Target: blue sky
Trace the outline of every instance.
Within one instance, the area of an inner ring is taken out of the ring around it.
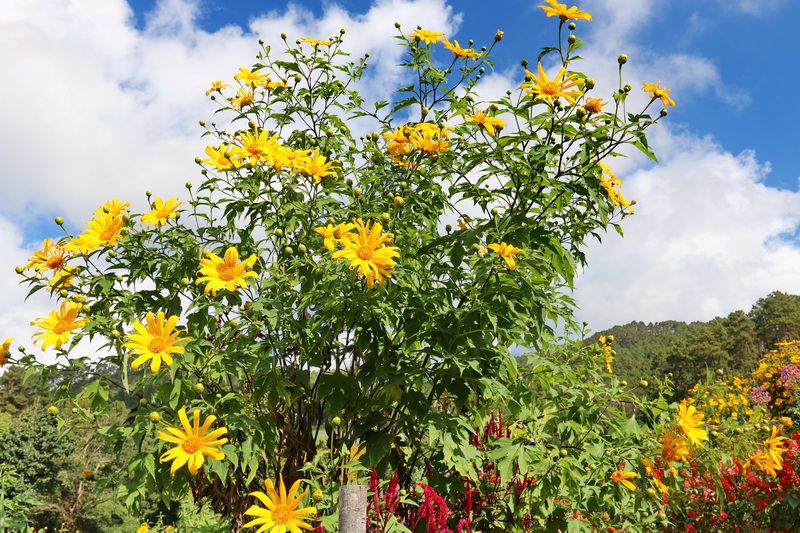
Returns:
[[[674,0],[657,3],[655,15],[638,27],[637,40],[650,55],[684,53],[707,57],[718,67],[724,84],[718,88],[720,93],[741,95],[742,102],[737,105],[725,101],[719,94],[711,93],[702,98],[676,97],[680,104],[671,115],[672,122],[684,125],[698,135],[711,134],[731,152],[754,149],[760,159],[771,163],[773,169],[766,181],[773,186],[797,190],[800,170],[794,154],[800,138],[800,107],[792,99],[792,91],[800,82],[800,70],[795,68],[796,33],[800,19],[800,1],[786,0],[759,15],[733,8],[734,0],[707,1]],[[517,65],[521,57],[533,57],[538,50],[532,48],[530,43],[544,43],[551,37],[552,25],[535,6],[542,2],[528,0],[460,0],[450,3],[463,17],[458,33],[453,36],[463,42],[470,38],[480,42],[489,41],[497,27],[506,30],[505,38],[495,57],[495,67],[500,70]],[[197,23],[206,30],[215,31],[226,25],[246,26],[250,19],[269,11],[283,11],[288,3],[280,0],[202,0]],[[367,12],[372,0],[300,0],[293,2],[321,17],[327,5],[336,4],[353,13]],[[130,4],[140,27],[144,25],[147,14],[156,5],[156,0],[132,0]],[[582,8],[591,11],[592,4],[591,0],[581,3]],[[669,87],[669,73],[665,71],[663,81]],[[577,33],[589,28],[584,22]]]

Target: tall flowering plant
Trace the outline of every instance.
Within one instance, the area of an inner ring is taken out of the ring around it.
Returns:
[[[81,394],[90,400],[62,419],[64,424],[95,422],[114,391],[130,401],[126,423],[96,428],[110,446],[138,451],[128,468],[111,474],[122,498],[135,508],[146,494],[157,493],[165,501],[190,489],[197,499],[205,498],[239,530],[246,524],[283,528],[318,517],[329,524],[341,465],[357,463],[396,470],[403,484],[416,480],[425,464],[440,471],[475,472],[474,420],[485,415],[486,399],[521,406],[517,351],[541,347],[553,339],[554,324],[572,324],[572,303],[566,292],[584,259],[585,240],[633,213],[633,202],[624,198],[612,157],[629,144],[652,157],[644,132],[667,113],[649,113],[655,103],[674,104],[663,87],[644,87],[651,97],[646,109],[628,109],[629,86],[620,85],[613,94],[593,95],[594,81],[576,69],[577,51],[584,43],[573,33],[575,20],[590,20],[587,13],[548,1],[546,13],[558,15],[558,43],[543,50],[536,65],[525,65],[504,96],[490,102],[480,99],[480,83],[502,31],[485,48],[465,48],[441,33],[420,28],[396,34],[405,51],[406,83],[391,101],[366,102],[357,89],[369,64],[369,57],[352,58],[345,50],[345,31],[326,39],[284,37],[281,51],[262,44],[254,64],[240,68],[231,81],[214,81],[206,94],[220,105],[213,122],[200,121],[208,147],[197,159],[201,182],[187,185],[183,199],[147,194],[149,210],[136,214],[126,201],[112,200],[100,207],[83,231],[64,230],[19,270],[33,291],[46,289],[61,303],[49,317],[34,321],[41,347],[55,350],[55,366],[80,379],[92,373]],[[315,507],[288,500],[271,480],[285,479],[307,501],[296,482],[313,471]],[[319,461],[320,453],[337,455],[359,441],[367,450],[356,458]],[[92,358],[79,342],[86,337],[102,345]],[[23,354],[10,363],[35,366],[35,354]],[[73,404],[66,383],[62,403]],[[269,494],[254,492],[266,481]],[[255,497],[268,507],[253,509]]]

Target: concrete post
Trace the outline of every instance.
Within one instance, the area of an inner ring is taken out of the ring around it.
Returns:
[[[366,533],[366,521],[368,490],[366,486],[356,485],[345,485],[340,488],[339,499],[339,533]]]

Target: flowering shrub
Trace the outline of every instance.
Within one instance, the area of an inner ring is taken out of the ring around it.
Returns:
[[[86,403],[76,403],[66,382],[60,404],[75,408],[51,413],[65,426],[96,424],[107,405],[110,388],[125,391],[133,405],[125,424],[97,424],[97,435],[115,450],[135,449],[130,465],[103,481],[119,485],[119,497],[136,510],[147,493],[168,502],[190,492],[230,519],[231,530],[300,527],[335,528],[337,486],[361,480],[366,467],[396,473],[375,516],[398,507],[397,485],[422,493],[415,512],[404,506],[406,528],[510,530],[583,526],[653,527],[658,499],[634,489],[646,471],[639,448],[649,437],[637,418],[672,419],[665,402],[641,403],[630,389],[608,376],[614,354],[593,347],[551,348],[556,325],[575,332],[568,289],[584,259],[584,242],[634,212],[609,161],[628,144],[652,158],[644,132],[667,113],[648,114],[652,104],[675,105],[664,86],[645,84],[651,99],[644,109],[627,109],[630,86],[621,84],[612,95],[589,96],[595,81],[573,68],[583,41],[573,34],[573,20],[591,20],[590,14],[548,0],[543,11],[559,18],[557,46],[545,47],[536,66],[519,73],[519,84],[496,101],[482,102],[476,88],[503,33],[478,51],[425,28],[398,34],[410,76],[393,101],[365,102],[357,91],[369,57],[351,58],[344,49],[344,31],[327,39],[301,38],[278,53],[263,43],[254,66],[240,68],[230,84],[215,80],[206,94],[220,105],[214,122],[201,122],[210,144],[197,162],[203,179],[181,199],[148,195],[148,212],[132,213],[130,203],[114,199],[99,208],[82,232],[49,240],[20,272],[33,291],[48,290],[60,303],[50,316],[34,321],[41,347],[55,350],[55,367],[80,380],[102,365],[80,394]],[[683,406],[679,418],[686,436],[698,446],[703,434],[695,415]],[[91,359],[78,342],[85,338],[102,339],[102,350]],[[36,365],[34,354],[22,354],[9,364]],[[500,410],[514,421],[503,426]],[[474,431],[489,418],[483,435]]]

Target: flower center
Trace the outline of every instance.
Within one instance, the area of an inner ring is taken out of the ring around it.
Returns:
[[[283,525],[288,524],[291,518],[291,514],[287,505],[281,505],[272,510],[271,517],[272,521],[279,525]]]
[[[57,334],[61,334],[69,330],[70,322],[66,320],[59,320],[55,325],[53,328],[53,332]]]
[[[356,254],[360,259],[365,260],[371,260],[373,253],[373,249],[367,246],[360,246],[356,252]]]
[[[265,152],[261,148],[259,144],[254,142],[254,143],[249,144],[246,148],[249,153],[253,155],[261,155]]]
[[[66,261],[64,257],[60,256],[55,256],[49,258],[46,263],[47,267],[53,270],[60,269],[64,265]]]
[[[101,233],[99,237],[101,241],[108,241],[112,239],[116,233],[116,232],[113,228],[109,228],[107,229]]]
[[[560,91],[560,85],[554,82],[546,82],[540,85],[540,89],[542,93],[548,95],[553,96],[557,95]]]
[[[234,278],[235,274],[234,268],[230,266],[223,263],[217,267],[218,277],[223,281],[229,281]]]
[[[148,350],[155,354],[162,352],[164,350],[165,346],[163,339],[159,338],[153,338],[148,345]]]
[[[189,454],[193,454],[199,450],[202,446],[201,440],[197,437],[191,437],[184,441],[181,446],[185,452]]]

